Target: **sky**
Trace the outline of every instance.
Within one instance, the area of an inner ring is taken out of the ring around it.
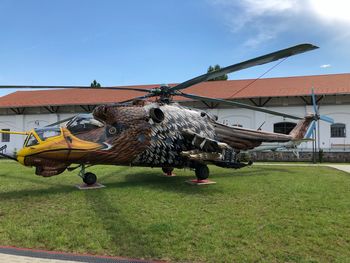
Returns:
[[[89,85],[94,78],[103,85],[112,86],[136,85],[162,83],[178,83],[204,73],[210,65],[218,64],[223,67],[301,43],[311,43],[321,48],[316,50],[289,58],[277,66],[275,62],[230,74],[228,79],[239,79],[265,77],[278,77],[342,73],[349,73],[350,51],[350,1],[342,0],[211,0],[127,0],[0,0],[0,85]],[[0,95],[7,94],[10,90],[1,90]]]

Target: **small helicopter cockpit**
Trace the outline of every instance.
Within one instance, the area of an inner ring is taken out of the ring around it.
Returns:
[[[75,134],[90,131],[95,129],[98,128],[104,127],[104,124],[94,118],[92,114],[79,114],[67,123],[66,128],[73,134]]]
[[[66,124],[66,129],[74,135],[82,139],[89,139],[89,137],[85,138],[87,132],[94,130],[104,127],[104,124],[100,122],[93,118],[92,114],[81,114],[76,116]],[[62,135],[62,129],[58,127],[46,127],[42,128],[36,128],[30,131],[26,138],[24,142],[24,147],[29,147],[37,145],[45,141],[50,138],[57,137]],[[99,138],[102,136],[98,136],[99,140],[105,138]],[[104,131],[103,134],[104,136]]]
[[[28,135],[26,139],[25,138],[24,146],[27,147],[33,146],[39,144],[39,140],[41,141],[45,141],[49,138],[55,137],[61,135],[61,130],[60,128],[52,127],[47,127],[43,128],[39,128],[32,130],[32,132]]]

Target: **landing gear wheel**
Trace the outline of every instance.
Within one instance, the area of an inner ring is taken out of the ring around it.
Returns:
[[[175,168],[169,167],[162,167],[162,171],[165,172],[163,173],[169,176],[171,176],[174,169]]]
[[[209,170],[207,166],[208,165],[199,164],[201,165],[197,165],[195,169],[195,173],[198,180],[206,180],[209,176]]]
[[[96,183],[97,179],[96,175],[94,173],[88,172],[84,174],[83,178],[83,182],[88,185],[92,185]]]

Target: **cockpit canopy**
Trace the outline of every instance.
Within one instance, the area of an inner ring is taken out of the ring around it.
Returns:
[[[49,138],[54,137],[61,135],[61,130],[60,128],[52,127],[47,127],[43,128],[40,128],[34,129],[34,132],[30,133],[25,141],[25,146],[28,147],[36,145],[39,143],[37,138],[38,136],[41,141],[44,141]],[[36,133],[37,137],[35,135]]]
[[[97,120],[93,118],[93,114],[80,114],[76,116],[66,124],[66,128],[74,135],[80,136],[80,134],[99,128],[104,127],[104,124]],[[62,132],[60,127],[45,127],[43,128],[38,128],[33,130],[27,137],[24,143],[24,146],[27,147],[33,146],[39,144],[39,141],[45,141],[49,138],[53,137],[60,136]]]
[[[97,128],[101,128],[105,125],[99,121],[95,119],[94,119],[92,114],[79,114],[70,121],[68,122],[66,126],[69,131],[73,134],[75,134],[92,130]]]

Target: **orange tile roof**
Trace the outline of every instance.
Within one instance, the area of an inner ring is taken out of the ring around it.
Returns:
[[[300,96],[310,95],[311,89],[313,86],[317,95],[346,94],[350,94],[350,73],[342,74],[320,75],[312,76],[306,76],[260,79],[256,81],[254,79],[221,81],[212,81],[201,83],[184,90],[187,93],[210,97],[226,99],[239,99],[248,98],[271,97]],[[28,107],[47,106],[70,105],[91,105],[118,102],[130,99],[134,97],[145,95],[141,92],[133,91],[107,90],[72,89],[68,90],[60,89],[62,90],[49,90],[19,91],[9,94],[0,98],[0,108]],[[128,86],[133,87],[148,89],[156,87],[159,85]],[[175,98],[181,100],[188,100],[184,98]]]

